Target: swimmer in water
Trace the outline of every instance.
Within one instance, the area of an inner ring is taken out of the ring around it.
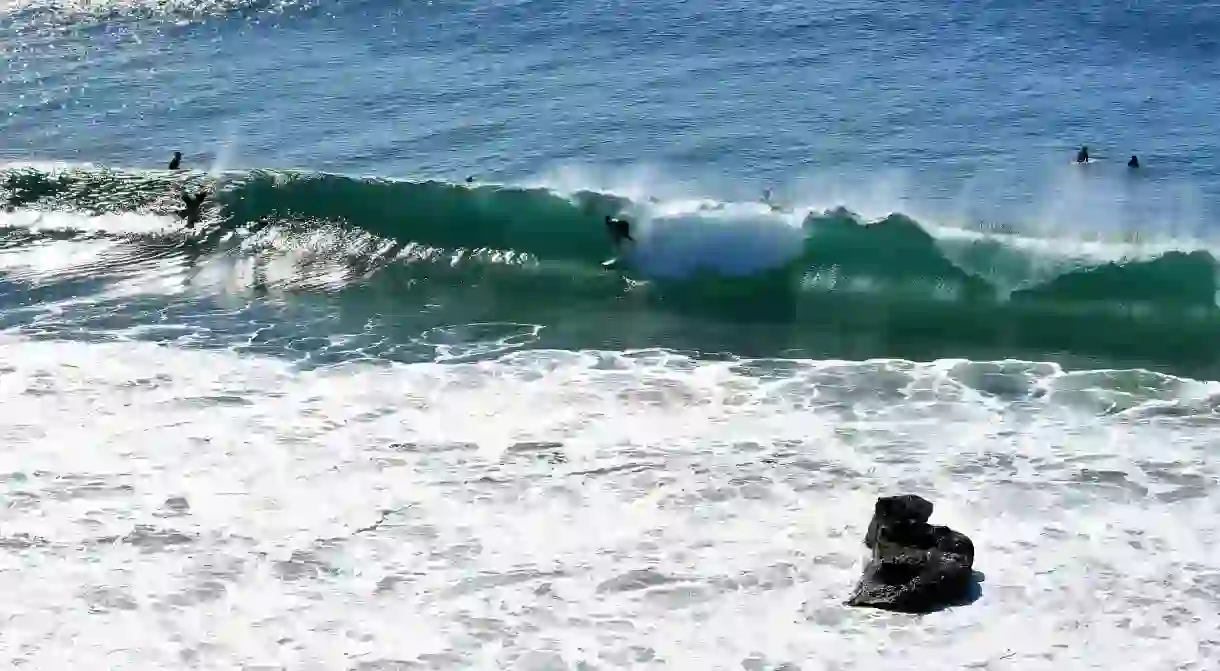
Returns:
[[[1140,166],[1138,159],[1136,155],[1132,155],[1127,165],[1130,168],[1139,168]]]
[[[178,170],[180,166],[182,155],[180,151],[175,151],[172,159],[168,166],[169,170]]]
[[[1088,146],[1082,146],[1078,152],[1076,158],[1076,163],[1081,164],[1088,163],[1089,161]]]
[[[185,204],[184,208],[178,210],[177,214],[186,220],[186,228],[193,228],[198,221],[201,215],[200,210],[204,200],[210,195],[207,190],[203,190],[194,196],[192,196],[183,191],[181,196]]]
[[[624,240],[635,242],[630,233],[630,224],[628,220],[613,218],[608,215],[605,218],[605,224],[612,241],[616,249],[621,247]]]

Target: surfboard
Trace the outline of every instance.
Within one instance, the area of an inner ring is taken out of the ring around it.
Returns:
[[[617,268],[620,262],[619,258],[615,257],[602,262],[601,264],[604,268],[611,269]]]

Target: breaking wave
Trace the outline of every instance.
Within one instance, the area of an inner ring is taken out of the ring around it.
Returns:
[[[430,282],[494,282],[500,289],[529,293],[536,304],[577,306],[581,300],[637,292],[668,309],[698,313],[710,319],[805,323],[847,332],[882,333],[886,339],[982,340],[1028,347],[1214,362],[1211,343],[1220,332],[1216,260],[1208,250],[1156,248],[1119,242],[1078,246],[1011,234],[988,234],[926,226],[900,213],[869,222],[847,210],[807,211],[772,208],[765,203],[632,199],[612,193],[360,177],[301,171],[250,170],[213,175],[185,172],[116,170],[90,167],[10,166],[1,172],[0,191],[9,211],[0,216],[12,246],[31,236],[75,231],[138,242],[185,239],[186,235],[174,216],[180,189],[208,188],[215,191],[198,239],[230,254],[309,246],[313,258],[340,259],[346,270],[340,285],[375,283],[404,272],[426,273]],[[601,221],[608,215],[630,218],[637,245],[625,255],[625,268],[609,272],[600,265],[612,253]],[[291,288],[312,288],[298,278]]]

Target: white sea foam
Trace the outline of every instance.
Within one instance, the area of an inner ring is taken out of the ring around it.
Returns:
[[[90,233],[104,233],[115,236],[134,235],[165,234],[181,227],[180,221],[169,215],[157,215],[128,212],[97,215],[73,212],[18,209],[10,212],[0,212],[0,226],[37,231],[70,231]]]
[[[670,353],[525,352],[474,365],[353,365],[303,372],[277,360],[132,343],[81,344],[0,338],[0,493],[1,660],[34,668],[514,668],[829,669],[1210,669],[1220,663],[1220,559],[1217,555],[1216,385],[1139,372],[1064,373],[1048,364],[767,361],[702,364]],[[938,504],[934,519],[971,534],[985,580],[982,599],[971,605],[919,618],[846,608],[841,603],[860,573],[862,537],[875,495],[920,492]]]

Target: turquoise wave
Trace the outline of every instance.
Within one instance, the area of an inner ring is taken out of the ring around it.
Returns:
[[[1012,235],[987,235],[927,226],[899,213],[871,223],[845,209],[813,212],[774,211],[762,203],[663,202],[600,192],[357,177],[305,171],[252,170],[213,175],[185,172],[11,166],[0,172],[0,193],[11,212],[77,213],[72,225],[89,228],[92,216],[125,213],[168,217],[157,239],[184,235],[170,215],[179,206],[178,191],[206,188],[214,191],[203,225],[205,242],[255,232],[286,240],[333,230],[331,256],[352,256],[353,276],[363,285],[398,286],[404,273],[436,283],[480,283],[516,297],[523,309],[566,309],[631,293],[656,308],[724,323],[772,324],[835,333],[873,343],[992,343],[1020,352],[1031,350],[1117,355],[1141,361],[1175,361],[1208,367],[1216,362],[1213,343],[1220,334],[1216,260],[1206,249],[1166,249],[1150,255],[1115,245],[1116,257],[1065,253],[1070,245]],[[600,265],[612,252],[602,221],[607,215],[630,218],[639,244],[622,273],[605,271]],[[136,239],[152,234],[102,230],[92,232]]]

